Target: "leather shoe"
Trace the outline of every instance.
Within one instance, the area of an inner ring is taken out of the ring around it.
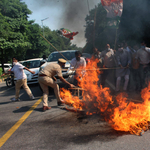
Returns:
[[[43,106],[43,111],[45,111],[51,109],[51,107],[45,106]]]
[[[64,104],[64,102],[60,101],[61,102],[57,102],[58,107],[59,106],[63,106]]]

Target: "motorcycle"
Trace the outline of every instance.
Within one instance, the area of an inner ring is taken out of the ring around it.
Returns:
[[[7,87],[10,87],[15,85],[14,80],[14,74],[11,74],[5,79]]]

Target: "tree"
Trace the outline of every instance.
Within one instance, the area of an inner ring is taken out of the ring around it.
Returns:
[[[101,2],[100,4],[90,11],[89,15],[85,18],[86,24],[85,36],[87,40],[87,46],[85,50],[87,52],[92,53],[93,47],[96,47],[101,51],[105,49],[105,46],[108,42],[113,48],[115,44],[115,42],[116,28],[108,27],[107,25],[108,21],[106,16],[107,12],[106,11],[102,5]]]
[[[47,50],[48,51],[50,46],[49,45],[46,41],[44,41],[42,37],[39,35],[43,33],[40,31],[42,31],[41,27],[37,24],[36,25],[33,21],[29,26],[29,29],[27,33],[28,35],[28,39],[31,44],[31,47],[27,49],[25,56],[25,59],[37,58],[42,57],[43,54],[47,55],[48,54]]]
[[[0,0],[0,21],[1,25],[0,30],[1,34],[0,35],[0,50],[2,67],[4,62],[4,61],[8,61],[13,55],[23,58],[25,54],[26,48],[31,46],[29,42],[28,43],[28,38],[26,34],[26,30],[28,29],[28,22],[27,20],[28,14],[31,14],[31,11],[27,9],[27,6],[23,3],[18,0]],[[20,54],[20,50],[22,51]]]
[[[39,35],[42,34],[43,29],[37,24],[35,24],[33,20],[28,21],[28,15],[32,13],[31,12],[27,7],[25,3],[20,0],[0,0],[0,51],[2,67],[4,62],[6,62],[12,58],[12,56],[16,56],[17,57],[21,60],[33,58],[37,57],[41,57],[45,54],[47,56],[52,52],[56,50],[51,46]],[[52,31],[47,27],[43,26],[46,39],[51,42],[59,51],[69,49],[75,49],[73,48],[79,49],[75,46],[77,45],[72,45],[69,39],[64,38],[57,34],[57,31]]]
[[[107,12],[106,11],[101,4],[98,4],[98,6],[90,11],[90,14],[85,18],[86,22],[86,25],[85,36],[87,40],[87,46],[85,50],[87,52],[88,52],[92,53],[92,49],[95,45],[100,51],[104,50],[106,43],[109,43],[113,49],[115,46],[115,39],[117,34],[117,39],[116,39],[118,43],[124,41],[125,41],[130,45],[132,46],[136,44],[141,42],[142,40],[146,41],[147,45],[150,46],[150,30],[149,28],[150,24],[150,20],[149,16],[150,12],[149,5],[150,7],[150,1],[148,0],[142,1],[144,0],[124,0],[123,3],[123,12],[120,20],[119,28],[116,35],[116,28],[109,28],[107,25],[107,21],[108,23],[106,16]],[[93,18],[97,17],[96,18],[96,19]],[[95,27],[94,25],[95,22]]]

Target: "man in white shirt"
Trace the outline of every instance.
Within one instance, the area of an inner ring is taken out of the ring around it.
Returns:
[[[76,51],[75,54],[75,59],[74,57],[71,61],[71,67],[75,68],[73,69],[81,68],[85,68],[86,66],[86,62],[84,58],[82,57],[81,56],[81,52],[80,51]]]
[[[138,59],[140,63],[140,65],[138,69],[140,80],[140,91],[145,85],[145,81],[147,73],[148,73],[150,61],[150,48],[148,47],[146,47],[146,45],[144,41],[142,42],[141,43],[141,48],[137,51],[136,56],[137,60]]]
[[[103,52],[102,50],[100,57],[103,58],[104,63],[103,68],[108,68],[105,70],[103,70],[103,74],[101,74],[101,84],[103,88],[105,85],[105,81],[108,75],[111,74],[112,74],[113,77],[114,71],[113,69],[108,69],[110,68],[114,68],[116,64],[115,55],[114,50],[110,48],[110,45],[108,44],[106,44],[106,48]]]
[[[11,72],[14,73],[14,77],[15,76],[17,80],[15,84],[16,94],[15,93],[15,98],[10,99],[13,101],[17,101],[21,100],[19,98],[19,94],[21,86],[23,86],[23,87],[27,93],[29,95],[30,99],[35,99],[30,89],[27,84],[27,78],[26,74],[25,74],[23,69],[25,69],[33,74],[36,72],[30,70],[18,62],[18,59],[15,57],[12,58],[13,63],[13,67],[10,72],[2,74],[2,76],[7,75],[5,74],[10,74]]]
[[[77,81],[76,78],[80,76],[80,79],[82,77],[80,75],[82,74],[83,76],[85,72],[85,70],[84,70],[86,66],[86,62],[84,58],[82,57],[81,56],[81,52],[80,51],[76,51],[75,54],[75,59],[74,57],[71,61],[71,70],[72,68],[76,70],[74,80],[75,78],[74,83],[74,85],[77,85]],[[77,69],[81,69],[82,70],[77,70]]]

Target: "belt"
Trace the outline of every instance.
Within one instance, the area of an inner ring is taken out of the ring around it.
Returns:
[[[48,75],[43,74],[39,74],[39,77],[46,76]]]

